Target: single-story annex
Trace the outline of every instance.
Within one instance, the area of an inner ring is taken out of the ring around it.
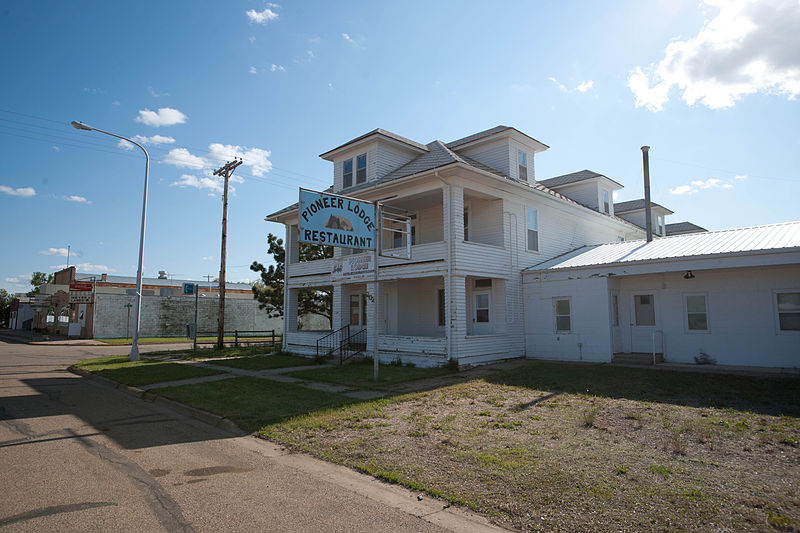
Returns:
[[[461,364],[475,364],[515,357],[610,362],[617,354],[645,354],[672,362],[715,361],[719,364],[794,367],[800,362],[800,222],[712,232],[686,221],[672,226],[665,221],[672,211],[653,202],[648,210],[643,199],[613,203],[613,194],[624,186],[603,174],[588,170],[537,181],[533,159],[549,147],[512,127],[499,126],[447,143],[436,140],[425,145],[378,128],[321,155],[333,164],[333,185],[326,192],[367,201],[380,201],[410,216],[410,232],[400,231],[389,222],[380,232],[379,281],[375,283],[373,251],[336,247],[331,257],[302,262],[298,232],[299,203],[270,214],[266,220],[285,224],[284,350],[310,354],[325,351],[370,351],[377,341],[379,358],[435,367],[455,358]],[[324,291],[332,296],[331,327],[323,331],[303,329],[298,304],[304,291]],[[649,213],[655,239],[648,243],[645,228]],[[401,253],[410,248],[410,259]]]

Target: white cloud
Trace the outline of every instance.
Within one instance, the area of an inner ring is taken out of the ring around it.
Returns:
[[[706,4],[720,9],[717,16],[706,22],[697,35],[687,40],[674,41],[666,46],[664,58],[656,65],[651,65],[646,71],[638,66],[629,73],[628,86],[634,94],[636,107],[645,107],[651,111],[660,111],[668,100],[670,88],[677,86],[684,101],[690,106],[699,101],[708,108],[717,109],[732,107],[743,96],[759,92],[784,94],[793,100],[800,92],[800,15],[800,4],[795,0],[777,0],[769,2],[759,2],[755,0],[739,0],[727,2],[720,0],[705,0]]]
[[[139,135],[135,135],[132,139],[142,145],[165,144],[174,144],[176,140],[172,137],[158,135],[154,135],[150,137]],[[130,150],[134,149],[134,145],[129,142],[120,139],[118,142],[118,147],[126,150]]]
[[[257,70],[256,67],[252,66],[251,65],[248,72],[251,74],[257,74]]]
[[[579,92],[584,93],[586,92],[593,87],[593,80],[587,80],[589,81],[584,81],[579,84],[575,89]]]
[[[35,189],[31,187],[13,188],[4,185],[0,185],[0,192],[13,196],[31,197],[36,195]]]
[[[223,193],[223,186],[222,179],[215,176],[204,177],[198,178],[192,175],[185,174],[177,181],[172,183],[173,186],[186,187],[193,187],[199,190],[206,189],[216,193]]]
[[[173,108],[160,108],[157,113],[146,108],[147,109],[141,110],[135,120],[140,123],[153,127],[168,126],[186,122],[187,116],[178,110]]]
[[[119,101],[118,100],[114,100],[111,105],[114,106],[119,106],[121,105]]]
[[[93,203],[84,197],[76,195],[70,195],[64,197],[65,200],[78,203],[83,203],[90,204]]]
[[[689,185],[682,185],[668,190],[669,192],[676,195],[692,194],[698,191]]]
[[[14,283],[20,283],[21,281],[21,279],[16,277],[6,277],[5,280],[5,282]]]
[[[668,190],[672,194],[678,195],[689,194],[695,194],[701,190],[718,189],[732,189],[735,187],[730,183],[728,183],[716,178],[709,178],[706,180],[694,180],[687,184],[678,186]]]
[[[165,92],[163,93],[159,93],[152,88],[153,87],[148,87],[148,91],[150,95],[156,98],[162,97],[165,96],[170,96],[170,93]]]
[[[250,36],[248,39],[251,44],[254,44],[256,40],[256,37],[254,36]]]
[[[619,192],[618,191],[614,191],[612,194],[612,201],[614,201],[618,200],[619,194]]]
[[[746,180],[748,176],[746,175],[736,175],[735,177],[734,175],[734,180],[740,180],[738,181]]]
[[[82,263],[78,264],[69,265],[75,267],[78,272],[87,273],[101,273],[116,272],[116,270],[105,265],[97,265],[89,263]],[[60,270],[67,267],[66,263],[61,265],[50,265],[49,268],[55,270]]]
[[[60,151],[60,147],[55,145],[53,145],[52,148],[54,151],[58,152]]]
[[[38,252],[43,255],[53,256],[66,257],[69,255],[77,257],[81,254],[78,252],[72,251],[71,253],[67,248],[49,248],[49,249]]]
[[[276,72],[278,71],[282,72],[286,70],[284,66],[275,64],[272,64],[270,68],[271,73],[272,72]]]
[[[202,169],[207,166],[206,161],[202,158],[194,155],[184,148],[176,148],[169,151],[162,161],[165,163],[173,165],[182,168]]]
[[[225,145],[218,143],[213,143],[209,145],[209,158],[216,161],[229,160],[235,158],[240,158],[244,161],[243,165],[250,168],[252,175],[260,177],[271,170],[272,164],[268,159],[271,154],[270,150],[265,150],[257,148],[250,148],[233,145]]]
[[[200,260],[205,261],[209,261],[214,260],[214,256],[205,256],[200,258],[202,259]]]
[[[564,85],[560,83],[557,79],[553,77],[549,77],[548,79],[554,83],[561,91],[565,92],[569,92],[569,89]]]
[[[352,39],[348,33],[342,33],[342,38],[347,42],[355,46],[358,46],[358,44],[353,38]]]
[[[270,21],[278,19],[278,14],[273,11],[268,7],[262,11],[258,12],[253,9],[246,11],[246,15],[250,20],[250,22],[258,24],[265,24]]]

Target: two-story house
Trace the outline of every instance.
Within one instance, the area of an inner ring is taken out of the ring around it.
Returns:
[[[371,256],[373,252],[336,248],[332,258],[300,263],[297,203],[268,216],[267,220],[286,224],[286,264],[284,349],[302,353],[315,353],[317,340],[347,326],[349,333],[366,330],[368,347],[372,347],[377,334],[379,355],[382,360],[400,359],[422,365],[438,365],[453,357],[465,365],[525,355],[526,346],[523,310],[522,270],[584,246],[644,238],[643,228],[615,214],[612,196],[622,185],[600,174],[586,171],[537,182],[534,158],[549,147],[512,127],[500,126],[447,143],[436,140],[425,145],[378,128],[320,155],[333,164],[333,185],[329,192],[370,201],[379,201],[413,214],[410,235],[385,230],[382,236],[382,249],[403,248],[406,238],[411,239],[411,259],[380,257],[378,286],[370,276],[342,276],[338,263],[353,255]],[[330,331],[309,331],[298,329],[298,296],[309,289],[332,292],[332,322]],[[378,290],[379,309],[373,304]]]

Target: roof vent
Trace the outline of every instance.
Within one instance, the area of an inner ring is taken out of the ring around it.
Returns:
[[[164,279],[164,280],[168,279],[168,275],[167,271],[161,270],[159,271],[158,272],[158,279]]]

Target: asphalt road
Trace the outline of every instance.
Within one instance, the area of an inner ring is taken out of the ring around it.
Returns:
[[[65,367],[77,360],[93,356],[128,353],[129,347],[61,346],[38,346],[0,342],[0,530],[5,531],[360,531],[474,531],[495,529],[479,518],[453,509],[444,510],[441,502],[431,499],[418,500],[413,493],[299,454],[289,454],[273,444],[251,437],[232,434],[68,372]]]

